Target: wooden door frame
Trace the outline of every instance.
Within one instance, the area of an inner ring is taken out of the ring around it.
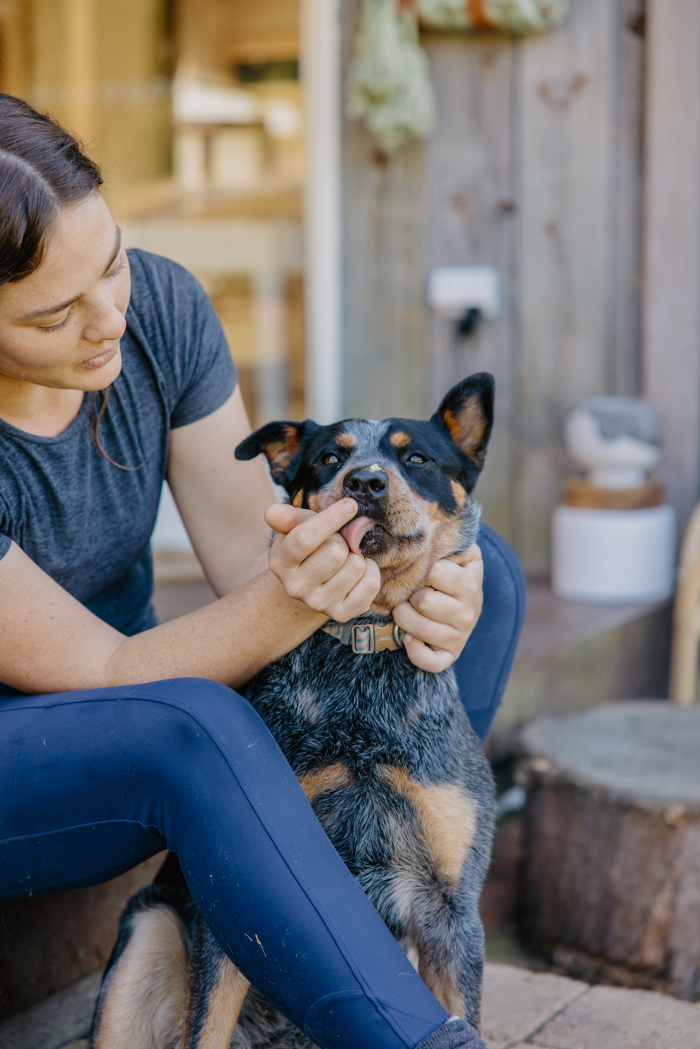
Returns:
[[[304,206],[305,258],[306,406],[308,415],[323,424],[337,420],[341,413],[341,128],[342,118],[340,0],[301,0],[301,51],[305,117],[306,157]]]

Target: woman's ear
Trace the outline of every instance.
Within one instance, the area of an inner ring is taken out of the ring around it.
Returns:
[[[447,393],[433,419],[447,430],[453,442],[479,469],[483,467],[486,449],[492,428],[495,387],[493,376],[489,373],[483,372],[472,375],[454,387]]]
[[[271,422],[254,432],[236,447],[235,456],[237,460],[250,460],[262,453],[266,455],[269,462],[273,480],[277,483],[283,483],[282,478],[295,457],[301,449],[303,438],[316,424],[308,420],[304,422],[283,421]]]

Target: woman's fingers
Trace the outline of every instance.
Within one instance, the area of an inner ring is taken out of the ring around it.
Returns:
[[[265,519],[268,525],[284,536],[284,541],[277,543],[276,562],[282,570],[296,568],[324,542],[353,518],[357,512],[357,503],[351,499],[343,499],[318,513],[293,507],[287,504],[274,504],[265,511]]]
[[[363,558],[359,555],[351,554],[348,560],[357,559],[364,562],[362,574],[351,590],[332,606],[331,617],[339,622],[345,622],[368,611],[381,586],[381,580],[379,568],[373,560]]]
[[[406,602],[396,607],[393,611],[393,618],[405,632],[427,644],[441,648],[446,648],[458,654],[463,644],[462,633],[450,624],[433,620],[421,615],[410,603]]]
[[[397,606],[393,611],[393,618],[407,634],[406,650],[412,662],[423,669],[435,672],[445,669],[457,658],[467,641],[480,615],[482,602],[483,565],[479,548],[474,545],[468,551],[448,559],[442,559],[433,566],[427,578],[427,586],[411,596],[410,601]]]
[[[452,653],[446,650],[432,649],[416,638],[404,639],[406,650],[411,662],[419,668],[432,673],[438,673],[448,668],[454,660]]]
[[[355,500],[345,499],[318,513],[295,508],[285,504],[275,504],[266,510],[265,519],[277,532],[270,551],[269,568],[282,582],[289,596],[304,602],[310,608],[340,621],[345,621],[367,611],[380,587],[379,570],[374,562],[367,561],[360,555],[351,553],[339,530],[358,512]]]

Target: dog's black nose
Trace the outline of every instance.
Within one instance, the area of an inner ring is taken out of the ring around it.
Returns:
[[[358,500],[362,503],[375,502],[385,497],[387,493],[389,481],[388,475],[376,466],[359,468],[348,473],[344,482],[345,491],[347,495]]]

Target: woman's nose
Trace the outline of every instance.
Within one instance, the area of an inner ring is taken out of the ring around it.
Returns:
[[[83,331],[83,337],[86,341],[95,343],[118,340],[124,333],[126,326],[126,320],[124,315],[112,301],[108,303],[101,303],[99,308],[91,315]]]

